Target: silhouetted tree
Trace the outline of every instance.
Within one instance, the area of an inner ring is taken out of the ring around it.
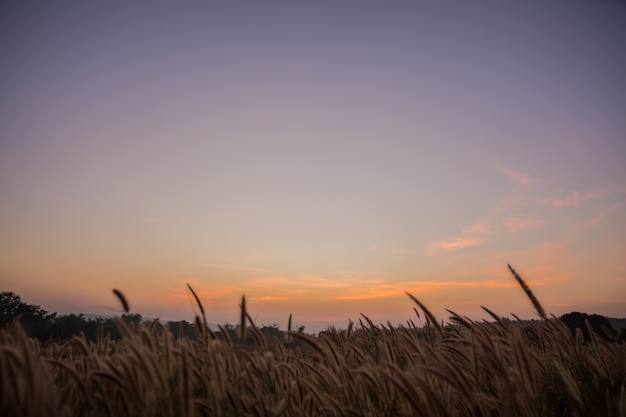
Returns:
[[[227,336],[231,341],[238,341],[239,337],[238,327],[232,324],[228,323],[227,323],[222,326],[223,332],[220,328],[220,331],[216,332],[217,337],[221,339],[222,340],[226,340]],[[225,332],[226,334],[223,333]]]
[[[22,301],[21,297],[15,293],[7,291],[0,292],[0,326],[10,323],[19,315],[25,318],[28,317],[36,319],[45,319],[53,317],[57,313],[51,314],[39,306],[28,304]]]
[[[141,314],[136,313],[136,314],[129,313],[127,314],[122,314],[121,319],[127,324],[134,330],[138,330],[139,326],[143,319]]]
[[[20,296],[13,292],[5,291],[0,293],[0,328],[13,322],[18,317],[20,317],[20,322],[29,336],[44,340],[47,338],[50,320],[56,316],[56,313],[50,313],[37,305],[33,305],[23,302]]]
[[[58,340],[66,340],[82,332],[88,340],[95,342],[97,339],[97,320],[88,320],[84,318],[83,314],[70,314],[66,315],[58,316],[52,320],[48,330],[48,336]]]
[[[284,332],[280,330],[278,324],[274,324],[269,326],[265,325],[263,326],[259,329],[262,334],[268,339],[271,339],[272,335],[274,338],[275,336],[278,341],[283,342],[286,340]]]
[[[186,337],[190,339],[195,339],[198,337],[198,333],[194,325],[190,323],[185,320],[179,321],[169,321],[166,326],[176,339],[183,337]]]
[[[616,338],[616,333],[608,319],[606,317],[596,314],[587,315],[586,313],[574,312],[563,314],[560,318],[566,326],[570,328],[573,333],[575,334],[576,329],[580,329],[584,336],[586,343],[590,340],[591,336],[588,331],[585,321],[588,321],[594,333],[600,337],[608,341],[612,341]]]

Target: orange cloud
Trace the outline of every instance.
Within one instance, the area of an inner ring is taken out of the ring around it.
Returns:
[[[285,296],[262,296],[258,297],[250,297],[249,299],[250,301],[265,302],[280,301],[293,300],[294,298],[295,297]]]
[[[471,226],[462,230],[462,234],[472,234],[481,235],[488,234],[490,231],[487,222],[484,220],[480,221],[478,221],[474,222]]]
[[[301,274],[298,281],[298,285],[302,285],[310,287],[335,288],[344,288],[350,285],[343,280],[339,280],[320,277],[308,274]]]
[[[584,195],[584,199],[599,199],[604,198],[607,194],[608,193],[604,190],[598,190],[600,191],[589,192]]]
[[[468,281],[431,281],[409,282],[376,282],[363,288],[351,288],[349,294],[340,294],[333,297],[333,299],[340,300],[366,300],[378,298],[385,298],[399,296],[403,296],[405,291],[412,292],[424,292],[434,290],[450,290],[468,288],[514,288],[520,285],[512,279],[500,280]],[[563,275],[547,280],[527,280],[528,285],[535,287],[564,281],[568,278]]]
[[[516,233],[525,228],[541,223],[540,219],[534,218],[530,218],[524,219],[517,217],[510,217],[505,220],[505,225],[508,231],[512,233]]]
[[[224,264],[210,263],[202,264],[202,266],[213,268],[228,270],[238,271],[251,272],[268,272],[266,269],[244,266],[233,264]]]
[[[555,199],[552,203],[553,207],[558,208],[560,208],[570,206],[576,206],[580,203],[582,198],[579,192],[575,191],[570,194],[570,195],[563,199]]]
[[[479,245],[485,242],[483,236],[498,232],[498,230],[492,230],[492,226],[500,226],[502,223],[501,217],[519,206],[525,204],[528,198],[528,194],[533,187],[530,176],[508,168],[500,167],[497,171],[515,180],[518,184],[513,189],[510,195],[500,201],[497,205],[487,212],[484,216],[467,227],[461,230],[461,236],[451,239],[434,242],[431,246],[439,249],[454,250]],[[524,222],[515,218],[512,218],[505,224],[509,230],[517,231],[534,224],[528,221]]]
[[[434,241],[433,246],[439,248],[449,250],[453,250],[480,245],[483,241],[481,238],[468,236],[462,236],[451,240],[435,242]]]
[[[515,180],[519,183],[521,184],[525,184],[530,182],[530,178],[528,174],[524,174],[517,171],[516,170],[503,167],[501,167],[497,169],[501,173]]]
[[[191,300],[195,304],[193,296],[187,287],[187,283],[192,287],[194,291],[202,301],[207,300],[212,300],[226,298],[234,296],[240,292],[238,288],[230,285],[218,285],[208,286],[195,279],[178,280],[174,285],[170,284],[165,287],[163,292],[154,293],[153,299],[161,303],[179,302],[183,300],[187,301]]]
[[[581,232],[589,230],[595,227],[604,221],[607,216],[613,212],[618,210],[624,204],[620,202],[603,209],[594,216],[588,219],[582,223],[576,228],[577,232]]]
[[[607,194],[607,192],[603,190],[598,190],[600,191],[596,191],[585,193],[584,194],[578,191],[573,191],[568,195],[562,198],[548,198],[538,201],[539,204],[544,205],[548,205],[558,209],[570,206],[577,206],[584,201],[589,200],[595,200],[604,198]]]
[[[519,286],[515,281],[504,281],[488,280],[486,281],[423,281],[418,283],[414,283],[410,290],[417,291],[422,291],[432,289],[443,289],[466,288],[476,287],[495,288],[509,288]],[[537,285],[537,282],[529,282],[528,285]]]
[[[403,294],[402,289],[393,287],[395,288],[375,288],[367,289],[363,290],[353,291],[349,294],[340,295],[333,297],[336,300],[369,300],[379,298],[386,298],[396,296]]]

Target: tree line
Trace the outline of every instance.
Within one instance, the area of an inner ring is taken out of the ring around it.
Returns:
[[[121,339],[122,335],[115,318],[110,317],[96,318],[87,318],[82,314],[74,314],[60,315],[46,311],[41,306],[29,304],[23,301],[17,293],[3,290],[0,294],[0,328],[9,325],[18,320],[29,336],[37,339],[42,342],[67,340],[76,335],[83,333],[87,340],[95,342],[101,337],[107,337],[113,339]],[[608,318],[597,314],[589,314],[577,312],[570,312],[559,317],[571,330],[575,336],[578,331],[587,342],[591,337],[590,330],[600,337],[608,341],[626,341],[626,328],[622,328],[619,333],[613,328]],[[200,331],[195,324],[182,320],[180,321],[169,321],[165,325],[176,338],[184,337],[194,339],[200,337]],[[286,332],[280,330],[278,324],[259,326],[260,332],[267,337],[274,337],[283,342],[287,340]],[[220,338],[238,339],[239,330],[238,325],[224,324],[216,334]],[[137,329],[143,320],[141,314],[124,313],[119,318],[132,328]],[[253,343],[252,337],[248,336],[243,342],[247,344]],[[296,331],[303,333],[305,328],[301,325]]]
[[[88,318],[81,314],[72,314],[60,315],[48,312],[40,306],[25,303],[17,293],[3,290],[0,294],[0,328],[7,326],[18,320],[29,336],[37,339],[41,342],[67,340],[78,334],[83,333],[88,341],[96,342],[100,336],[114,339],[121,339],[122,335],[115,317]],[[196,324],[185,320],[165,322],[165,327],[177,338],[185,337],[192,339],[200,338],[200,332]],[[285,332],[279,329],[278,324],[259,326],[259,330],[265,337],[275,337],[283,343],[287,338]],[[218,337],[222,338],[229,337],[232,341],[239,338],[239,325],[227,324],[220,326],[220,331],[215,332]],[[124,313],[120,317],[130,328],[137,329],[143,318],[141,314]],[[248,335],[243,342],[251,345],[254,341],[252,336]],[[297,331],[303,334],[305,326],[300,326]]]

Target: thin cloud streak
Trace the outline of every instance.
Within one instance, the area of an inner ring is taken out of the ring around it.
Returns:
[[[244,266],[240,265],[230,264],[204,263],[206,264],[201,264],[201,266],[212,268],[228,270],[236,271],[251,272],[269,272],[268,270],[260,268]]]
[[[561,198],[555,197],[550,197],[536,201],[540,205],[546,205],[551,206],[556,209],[559,209],[567,207],[574,207],[578,206],[585,201],[602,199],[608,195],[607,190],[599,190],[585,193],[577,191],[572,191],[566,196]]]
[[[498,170],[501,173],[513,179],[519,183],[520,184],[526,184],[530,182],[530,176],[527,174],[518,172],[517,170],[509,168],[503,167],[499,167]]]
[[[579,192],[575,191],[570,194],[570,195],[563,199],[556,199],[552,201],[551,205],[556,208],[561,208],[569,206],[578,206],[580,203],[582,198]]]
[[[540,224],[542,222],[537,218],[533,217],[529,218],[510,217],[505,220],[505,226],[508,231],[512,233],[516,233],[526,228]]]
[[[479,235],[485,235],[490,233],[490,230],[486,221],[482,220],[483,221],[478,221],[474,222],[471,226],[462,230],[462,234]]]
[[[357,288],[353,290],[348,294],[335,295],[333,298],[339,300],[366,300],[370,299],[394,297],[403,295],[405,291],[422,292],[434,290],[450,290],[468,288],[513,288],[519,285],[511,280],[486,280],[484,281],[432,281],[410,282],[379,283],[363,288]],[[562,276],[557,279],[551,281],[531,280],[526,282],[531,286],[540,286],[565,281],[568,277]]]
[[[437,248],[449,250],[461,249],[465,248],[479,245],[483,243],[483,239],[476,237],[462,236],[451,240],[435,242],[432,245]]]
[[[587,219],[576,227],[576,232],[583,232],[588,231],[595,228],[605,221],[606,218],[611,214],[619,210],[625,204],[622,202],[618,202],[602,209],[598,213],[592,217]]]
[[[512,191],[510,195],[502,200],[491,210],[483,217],[475,221],[468,227],[461,229],[461,236],[456,237],[433,242],[431,246],[439,249],[450,250],[456,250],[483,244],[488,240],[484,237],[494,234],[494,226],[497,226],[504,214],[508,213],[526,202],[526,196],[533,185],[530,175],[509,168],[499,167],[498,172],[516,181],[517,185]]]
[[[573,191],[561,196],[538,199],[532,195],[544,188],[550,181],[533,179],[529,174],[505,167],[498,167],[496,171],[512,179],[517,183],[509,195],[496,204],[486,215],[473,222],[470,226],[461,229],[459,236],[443,239],[431,243],[431,247],[446,250],[456,250],[481,245],[501,239],[506,235],[514,234],[534,226],[548,222],[543,216],[551,216],[546,212],[541,212],[541,206],[548,206],[557,209],[582,206],[584,202],[599,201],[610,195],[617,196],[623,194],[626,187],[622,184],[612,187],[604,187],[587,192]],[[594,216],[575,227],[575,231],[587,231],[597,226],[612,212],[620,207],[619,203],[603,208]],[[524,214],[520,215],[515,212],[524,209]],[[532,210],[537,213],[527,214],[528,210]]]

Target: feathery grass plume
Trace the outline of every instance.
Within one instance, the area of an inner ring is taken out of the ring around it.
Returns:
[[[176,339],[156,321],[142,323],[138,332],[127,332],[129,337],[109,339],[104,326],[100,347],[82,336],[65,341],[51,341],[41,344],[27,336],[18,322],[0,329],[0,415],[59,417],[73,415],[107,416],[124,415],[157,415],[160,410],[163,416],[212,415],[265,415],[282,412],[281,416],[345,415],[502,416],[542,414],[548,416],[569,415],[597,417],[626,415],[626,344],[601,341],[585,343],[582,331],[577,329],[573,338],[568,326],[555,318],[532,323],[510,324],[501,316],[505,329],[492,320],[477,322],[448,310],[455,328],[463,326],[459,331],[445,331],[442,338],[432,329],[418,329],[410,319],[408,326],[377,323],[374,333],[364,315],[355,323],[349,322],[347,331],[330,328],[318,336],[299,333],[292,319],[291,344],[287,350],[281,340],[264,337],[246,312],[246,338],[255,337],[260,346],[238,346],[234,336],[232,346],[220,339],[207,343],[200,337]],[[201,331],[204,327],[198,311],[194,321]],[[438,322],[426,317],[422,323],[430,327]],[[411,304],[406,313],[415,320],[410,308],[419,304]]]
[[[471,330],[473,328],[470,322],[453,311],[448,309],[445,310],[452,314],[452,315],[449,319],[454,322],[465,327],[466,328]]]
[[[287,343],[289,344],[291,341],[291,336],[290,334],[292,330],[292,313],[290,313],[288,321],[287,336]]]
[[[197,326],[202,329],[202,333],[204,338],[205,344],[206,345],[208,344],[208,340],[209,336],[213,339],[216,337],[212,330],[209,327],[207,323],[205,312],[204,308],[198,296],[191,286],[187,283],[186,285],[194,297],[195,300],[202,315],[202,326]],[[197,315],[196,320],[199,324],[199,319]]]
[[[246,315],[247,319],[250,324],[250,331],[253,337],[258,344],[258,345],[264,349],[266,348],[266,345],[265,338],[261,332],[257,327],[254,322],[248,311],[246,311]]]
[[[368,324],[370,329],[372,330],[376,328],[376,326],[373,322],[369,317],[362,313],[359,314],[365,319]]]
[[[246,308],[245,295],[242,295],[242,299],[240,307],[241,308],[240,325],[240,332],[239,337],[241,342],[243,343],[245,333],[246,323],[246,319],[247,315]]]
[[[191,286],[187,283],[186,285],[192,294],[198,306],[203,317],[204,319],[205,313],[204,308],[198,296]]]
[[[506,329],[506,327],[502,321],[501,317],[499,317],[496,313],[484,306],[481,306],[482,309],[486,312],[493,318],[494,318],[499,325]]]
[[[409,293],[410,292],[405,291],[405,292],[422,310],[426,316],[427,320],[431,323],[440,334],[442,333],[442,330],[437,320],[424,304],[422,304],[419,300]]]
[[[128,313],[129,311],[129,305],[126,298],[121,291],[117,289],[113,289],[112,291],[117,297],[121,303],[125,313]]]
[[[532,303],[540,317],[545,320],[547,316],[543,308],[539,302],[530,288],[516,271],[512,268],[510,264],[506,263],[509,269]]]
[[[327,352],[322,348],[318,341],[319,339],[314,338],[305,334],[298,333],[293,331],[292,336],[304,342],[310,346],[316,351],[323,357],[327,357]]]
[[[229,347],[233,346],[232,345],[232,341],[230,337],[229,333],[225,327],[221,325],[218,324],[218,327],[224,338],[224,339]]]

